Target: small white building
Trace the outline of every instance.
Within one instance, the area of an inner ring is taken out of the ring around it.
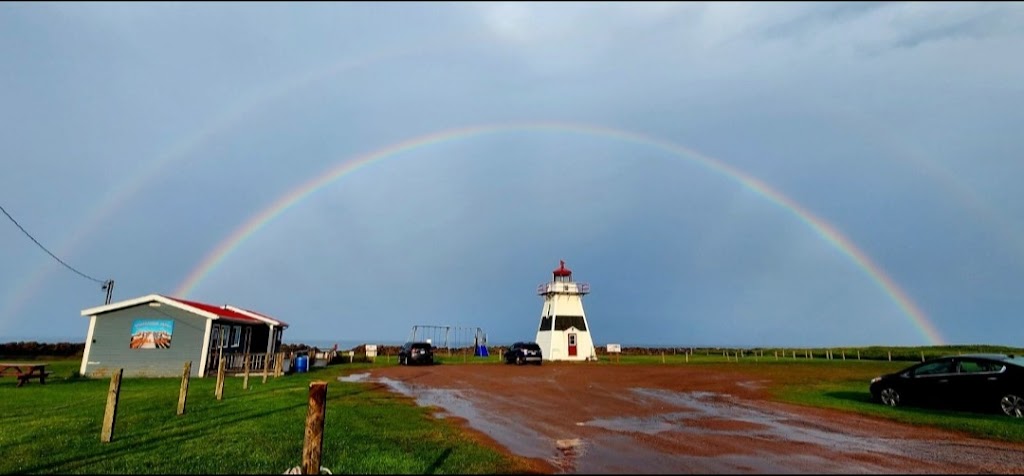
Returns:
[[[535,340],[541,346],[544,360],[559,361],[583,361],[596,360],[596,353],[583,307],[582,296],[589,293],[589,284],[572,282],[572,272],[564,266],[564,261],[560,261],[560,267],[553,271],[553,277],[551,282],[539,285],[537,291],[544,299],[539,328]]]

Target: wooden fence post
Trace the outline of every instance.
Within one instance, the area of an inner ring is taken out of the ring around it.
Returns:
[[[662,364],[665,364],[666,362],[665,358],[665,354],[663,350],[661,353],[661,356]]]
[[[123,373],[123,368],[113,373],[109,386],[108,395],[101,435],[101,442],[107,443],[112,441],[117,409],[119,400],[120,385]]]
[[[891,353],[891,351],[888,351],[888,359],[891,363],[892,360]]]
[[[218,371],[216,384],[216,388],[215,392],[217,400],[222,400],[223,394],[225,371],[225,360],[221,358],[218,367]]]
[[[243,389],[248,390],[248,384],[250,372],[250,356],[247,352],[244,356],[243,362],[244,368],[244,372]]]
[[[860,351],[858,348],[857,353],[857,360],[861,360]]]
[[[925,357],[924,356],[923,351],[921,351],[921,361],[923,362],[925,361]]]
[[[180,387],[178,404],[177,409],[177,415],[181,415],[185,413],[187,395],[189,386],[191,366],[191,360],[185,363]]]
[[[266,384],[268,377],[271,357],[271,353],[267,352],[264,357],[263,376],[262,383]]]
[[[302,459],[302,474],[320,474],[321,457],[324,427],[326,404],[327,382],[321,381],[314,381],[309,384],[309,401],[305,429]]]

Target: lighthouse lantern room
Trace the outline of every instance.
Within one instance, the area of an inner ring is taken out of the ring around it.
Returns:
[[[552,281],[539,285],[537,291],[544,299],[539,328],[535,339],[541,348],[544,360],[561,361],[583,361],[596,360],[596,354],[588,323],[583,309],[582,296],[589,293],[589,284],[573,282],[571,270],[565,267],[564,261],[560,261],[560,267],[553,271]]]

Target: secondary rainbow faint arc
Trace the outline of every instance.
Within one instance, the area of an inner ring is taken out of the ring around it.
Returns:
[[[64,256],[69,255],[99,229],[114,212],[145,188],[156,177],[171,164],[191,156],[219,135],[234,128],[254,111],[294,92],[306,89],[312,84],[348,71],[380,63],[387,60],[461,44],[471,44],[481,33],[476,30],[464,33],[439,36],[410,46],[404,45],[379,50],[353,59],[347,58],[319,69],[311,69],[264,87],[232,104],[192,134],[184,137],[151,160],[145,161],[126,179],[120,181],[106,191],[95,208],[86,214],[73,233],[58,246],[58,254]],[[0,332],[6,315],[15,315],[30,298],[37,294],[46,277],[60,267],[50,264],[37,267],[33,273],[13,287],[6,299],[0,299]]]
[[[682,158],[690,160],[736,181],[746,188],[766,198],[794,214],[829,243],[848,257],[860,268],[893,300],[931,344],[940,345],[945,342],[938,330],[914,301],[869,256],[829,223],[818,217],[792,199],[758,179],[728,164],[674,143],[629,131],[588,124],[557,122],[519,122],[514,123],[478,125],[445,130],[408,139],[340,163],[283,195],[269,206],[255,214],[218,244],[185,279],[177,288],[175,295],[186,298],[211,271],[221,264],[227,256],[245,240],[282,213],[332,182],[371,163],[435,144],[493,133],[534,130],[573,133],[613,138],[661,149]]]

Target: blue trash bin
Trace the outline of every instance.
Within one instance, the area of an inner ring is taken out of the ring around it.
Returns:
[[[296,368],[296,372],[300,373],[304,373],[308,371],[308,357],[304,355],[301,355],[296,358],[295,364]]]

